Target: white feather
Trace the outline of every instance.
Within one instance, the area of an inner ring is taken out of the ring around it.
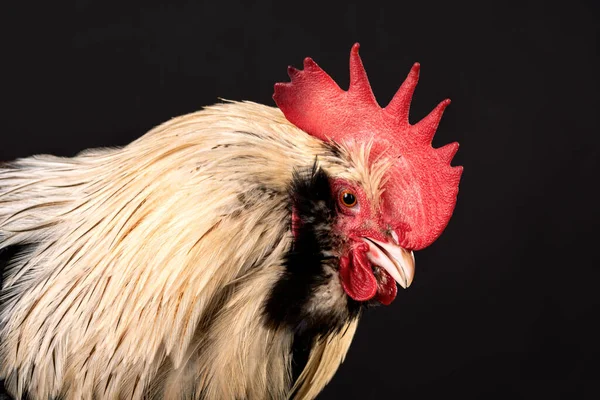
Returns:
[[[34,244],[30,252],[11,262],[0,297],[0,377],[6,378],[6,386],[17,398],[26,392],[35,400],[61,395],[68,399],[119,398],[127,399],[156,398],[284,398],[289,394],[291,333],[267,330],[261,320],[262,303],[282,271],[281,261],[291,242],[286,190],[294,169],[309,166],[317,159],[331,174],[364,180],[368,174],[364,148],[358,157],[348,148],[346,159],[337,158],[325,145],[288,123],[279,110],[248,102],[222,104],[166,122],[124,148],[88,150],[73,158],[39,156],[23,159],[0,171],[0,249],[17,244]],[[304,374],[301,398],[312,398],[332,376],[348,348],[354,329],[353,324],[343,336],[318,345]],[[377,195],[382,173],[373,173],[373,196]],[[203,321],[212,321],[204,330]]]

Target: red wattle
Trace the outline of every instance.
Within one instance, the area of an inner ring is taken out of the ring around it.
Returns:
[[[343,288],[348,295],[353,299],[357,301],[365,301],[374,297],[377,293],[378,286],[365,253],[359,249],[355,249],[351,254],[352,260],[345,256],[340,258],[340,274]]]
[[[397,294],[397,286],[396,282],[392,276],[385,270],[381,268],[380,273],[386,276],[385,277],[380,284],[378,288],[377,295],[376,299],[383,305],[389,305],[395,298]]]

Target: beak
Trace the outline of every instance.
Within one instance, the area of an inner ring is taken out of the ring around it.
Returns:
[[[415,261],[413,252],[405,249],[395,244],[387,242],[386,243],[367,237],[362,237],[363,241],[369,245],[367,256],[370,262],[386,270],[397,282],[401,286],[405,289],[409,287],[413,280],[415,269]]]

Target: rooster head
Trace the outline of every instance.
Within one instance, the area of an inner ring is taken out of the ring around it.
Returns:
[[[329,185],[336,210],[335,228],[341,238],[338,251],[340,279],[344,290],[355,301],[377,300],[383,304],[390,304],[396,296],[396,282],[406,289],[414,278],[414,260],[413,251],[425,248],[437,239],[447,225],[455,207],[462,167],[449,165],[458,148],[458,142],[435,149],[430,145],[443,113],[450,100],[444,100],[427,116],[413,126],[409,122],[409,107],[418,80],[420,65],[416,63],[391,101],[384,109],[379,106],[374,96],[359,54],[358,42],[352,48],[350,58],[350,86],[346,92],[310,58],[305,58],[303,70],[287,67],[291,82],[275,84],[274,98],[287,120],[310,135],[319,139],[338,149],[359,149],[355,162],[371,175],[365,180],[332,176]]]

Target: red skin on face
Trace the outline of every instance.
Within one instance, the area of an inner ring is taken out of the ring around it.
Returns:
[[[395,298],[397,294],[397,288],[395,280],[383,269],[379,268],[380,282],[376,279],[367,256],[370,246],[361,239],[367,237],[382,241],[387,241],[384,224],[381,212],[377,210],[370,203],[360,187],[343,179],[337,179],[332,182],[332,194],[337,202],[338,216],[335,227],[336,232],[344,239],[342,245],[342,254],[340,258],[340,278],[345,292],[356,301],[366,301],[374,298],[384,305],[389,305]],[[357,202],[352,208],[343,204],[340,195],[343,191],[348,191],[355,195]],[[297,214],[293,210],[292,215],[292,233],[296,238],[298,228],[301,223]]]
[[[386,232],[380,210],[370,203],[361,188],[340,178],[332,182],[333,195],[337,199],[338,217],[336,224],[336,231],[345,239],[340,260],[340,276],[344,290],[352,298],[357,301],[365,301],[375,298],[383,304],[388,305],[393,301],[397,293],[396,281],[384,269],[378,269],[381,275],[380,282],[376,279],[367,255],[370,246],[361,239],[367,237],[382,241],[387,241]],[[340,194],[345,191],[350,191],[357,199],[356,205],[350,207],[346,206],[341,200]]]

